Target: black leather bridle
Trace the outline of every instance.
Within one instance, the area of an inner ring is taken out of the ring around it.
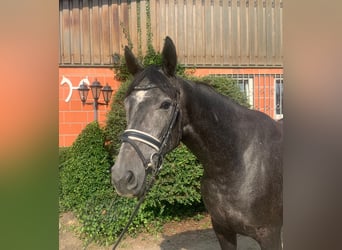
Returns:
[[[163,156],[166,152],[166,148],[169,141],[169,138],[177,120],[179,114],[179,110],[178,101],[174,101],[171,106],[173,109],[171,118],[169,122],[165,133],[160,140],[149,134],[145,132],[139,130],[133,129],[129,129],[125,130],[121,137],[122,143],[129,143],[135,150],[142,162],[146,173],[157,172],[161,169],[163,158]],[[140,142],[156,150],[156,152],[150,155],[149,159],[146,159],[145,157],[136,143],[136,142]],[[143,88],[146,89],[156,88],[154,85]],[[142,89],[141,87],[134,89]]]
[[[145,132],[139,130],[133,129],[129,129],[125,130],[121,137],[122,143],[129,143],[135,150],[142,162],[145,169],[145,182],[146,180],[146,176],[151,173],[152,175],[149,183],[146,184],[146,188],[143,193],[139,198],[138,202],[133,212],[130,217],[128,222],[118,238],[112,249],[114,250],[118,245],[122,239],[134,217],[137,213],[140,206],[145,199],[146,195],[153,185],[160,170],[161,170],[163,161],[163,157],[166,152],[169,141],[170,136],[173,129],[180,114],[179,109],[179,94],[177,94],[176,101],[172,103],[173,110],[171,118],[169,122],[165,133],[160,140],[149,134]],[[136,143],[137,142],[141,142],[156,150],[156,152],[150,155],[149,159],[147,160]],[[158,88],[154,85],[149,85],[141,87],[140,86],[133,88],[136,90],[148,90],[146,89]],[[180,142],[181,132],[179,130],[180,136],[178,139]]]

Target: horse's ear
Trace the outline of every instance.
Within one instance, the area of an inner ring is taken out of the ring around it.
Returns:
[[[127,45],[126,47],[125,45],[124,53],[127,67],[129,72],[133,75],[134,75],[143,69],[143,67],[141,66],[136,58],[132,52]]]
[[[175,74],[177,63],[177,58],[176,49],[174,44],[170,37],[167,36],[165,39],[164,47],[162,52],[163,66],[163,71],[170,76],[174,76]]]

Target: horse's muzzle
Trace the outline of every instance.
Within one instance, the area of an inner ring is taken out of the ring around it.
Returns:
[[[139,184],[137,176],[131,171],[126,171],[122,174],[118,174],[115,170],[115,166],[113,166],[111,175],[112,179],[112,184],[116,190],[119,195],[129,197],[139,196],[140,191],[141,187],[139,187]]]

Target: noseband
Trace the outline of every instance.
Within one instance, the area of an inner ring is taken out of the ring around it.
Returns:
[[[157,138],[153,137],[153,136],[141,131],[133,129],[129,129],[125,130],[121,137],[122,142],[125,142],[130,144],[135,150],[142,162],[146,172],[150,172],[154,167],[156,161],[155,156],[159,156],[160,154],[160,150],[162,143]],[[136,142],[141,142],[151,147],[157,151],[156,153],[151,154],[149,160],[145,158],[143,154],[137,145]]]

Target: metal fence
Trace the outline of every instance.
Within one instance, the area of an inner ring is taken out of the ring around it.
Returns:
[[[120,0],[60,0],[59,12],[60,16],[60,65],[75,66],[79,65],[104,66],[113,64],[113,54],[123,54],[123,48],[128,42],[123,30],[127,30],[134,46],[134,52],[137,52],[137,45],[141,44],[142,50],[146,52],[146,34],[149,27],[146,27],[147,13],[149,9],[151,20],[150,25],[153,36],[152,41],[154,48],[159,52],[162,48],[164,39],[166,35],[170,36],[175,42],[180,63],[198,67],[281,67],[283,63],[283,0],[277,0],[152,0],[148,1]]]
[[[222,77],[228,77],[234,79],[242,92],[244,92],[250,105],[250,108],[258,110],[267,114],[275,119],[279,119],[283,118],[283,91],[284,87],[283,78],[283,74],[211,74],[211,76]]]

